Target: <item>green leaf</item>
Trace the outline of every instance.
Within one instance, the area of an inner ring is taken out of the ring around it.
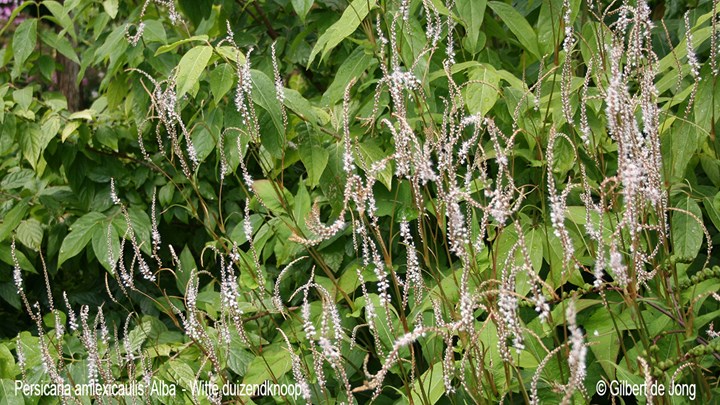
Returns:
[[[13,356],[10,351],[5,344],[0,344],[0,378],[7,379],[14,379],[20,370],[16,367],[15,360]]]
[[[145,20],[145,27],[143,35],[143,40],[148,43],[154,42],[167,43],[167,35],[165,29],[163,25],[160,21],[154,20]]]
[[[15,229],[18,226],[29,210],[29,207],[26,199],[17,204],[5,215],[0,224],[0,242],[4,241]]]
[[[665,170],[670,170],[669,178],[672,183],[684,181],[685,177],[685,173],[688,165],[700,144],[702,135],[695,125],[686,121],[682,121],[673,125],[669,131],[666,131],[661,134],[661,149]]]
[[[34,122],[22,124],[19,131],[20,135],[20,143],[22,150],[23,156],[29,163],[35,169],[42,150],[41,144],[42,132],[39,125]]]
[[[40,37],[42,41],[59,52],[61,54],[77,64],[80,64],[80,61],[71,42],[66,38],[57,34],[53,31],[49,30],[42,30],[40,33]]]
[[[81,122],[77,121],[69,121],[65,126],[61,134],[61,141],[63,142],[77,130],[82,124]]]
[[[320,37],[312,50],[308,60],[308,66],[310,66],[318,53],[322,52],[321,57],[322,61],[329,51],[333,49],[347,37],[354,33],[361,23],[367,16],[370,10],[376,6],[376,0],[354,0],[345,10],[340,19],[326,30]]]
[[[703,241],[703,234],[702,223],[697,221],[702,221],[702,213],[699,206],[695,200],[689,197],[684,197],[675,207],[686,212],[676,211],[672,214],[671,227],[674,253],[684,259],[696,259]],[[695,218],[685,212],[693,214]]]
[[[248,369],[249,364],[251,363],[256,356],[244,348],[242,342],[237,334],[231,331],[231,342],[227,362],[229,369],[239,375],[245,375]]]
[[[180,40],[171,44],[165,45],[158,48],[154,56],[157,56],[163,53],[169,52],[175,49],[181,45],[187,43],[198,41],[199,42],[208,42],[208,35],[197,35],[192,37]]]
[[[227,63],[223,63],[211,71],[209,79],[210,89],[217,105],[221,102],[222,98],[233,86],[235,73],[233,68]]]
[[[292,6],[296,13],[303,23],[305,22],[305,18],[307,14],[313,5],[315,0],[292,0]]]
[[[301,143],[299,150],[300,158],[308,173],[308,185],[313,188],[319,184],[319,180],[328,162],[329,154],[322,146],[309,143]]]
[[[251,76],[253,84],[252,95],[253,101],[261,107],[268,113],[277,132],[274,135],[281,138],[285,132],[280,104],[276,97],[275,89],[273,81],[263,72],[256,70],[251,70]],[[262,134],[266,142],[262,142],[275,157],[281,157],[284,152],[281,139],[274,139],[267,143],[267,137],[272,136],[272,134]]]
[[[331,84],[325,92],[322,97],[321,103],[326,106],[332,106],[343,99],[345,90],[347,86],[353,78],[359,78],[371,64],[375,62],[371,54],[368,54],[363,47],[357,47],[347,58],[338,69]]]
[[[94,111],[90,109],[86,109],[84,110],[75,112],[71,114],[68,118],[70,120],[81,120],[92,121],[93,119],[93,115]]]
[[[285,213],[285,204],[290,202],[292,197],[285,189],[284,196],[285,201],[282,201],[276,192],[275,187],[282,187],[277,184],[274,187],[271,180],[257,180],[253,182],[253,190],[258,198],[262,200],[263,205],[276,215],[280,215]]]
[[[536,34],[530,25],[520,13],[515,8],[508,4],[497,1],[492,1],[487,4],[503,21],[517,38],[524,49],[525,49],[538,59],[541,58]]]
[[[314,124],[322,124],[317,114],[316,108],[296,90],[285,88],[284,91],[285,98],[284,99],[284,105],[301,118]]]
[[[67,260],[79,254],[91,239],[92,239],[95,227],[100,225],[105,219],[105,216],[97,212],[90,212],[77,220],[70,228],[70,232],[63,241],[59,252],[58,263],[58,268]]]
[[[720,230],[720,191],[713,197],[715,198],[705,197],[703,200],[703,205],[705,209],[708,216],[716,229]]]
[[[13,99],[22,110],[28,110],[32,102],[33,94],[32,87],[29,86],[13,91]]]
[[[115,19],[117,15],[119,6],[118,5],[118,0],[106,0],[102,3],[106,13],[113,19]]]
[[[466,35],[464,39],[467,43],[465,48],[474,53],[480,50],[478,47],[481,36],[481,28],[487,4],[487,0],[456,0],[456,6],[458,11],[458,15],[462,23],[466,30]]]
[[[14,380],[4,378],[0,380],[0,398],[2,398],[0,401],[0,405],[25,405],[25,400],[23,396],[15,394],[15,380]]]
[[[469,78],[471,81],[467,86],[464,94],[466,104],[470,113],[485,116],[492,108],[495,104],[498,98],[499,90],[500,77],[492,66],[488,64],[482,64],[470,71]]]
[[[21,269],[29,272],[37,275],[37,271],[33,265],[27,258],[21,250],[15,250],[16,257]],[[11,248],[10,244],[0,244],[0,261],[1,261],[11,266],[14,266],[14,262],[12,257]]]
[[[76,39],[76,35],[75,30],[72,19],[68,13],[68,9],[67,9],[61,4],[57,1],[52,1],[44,0],[43,4],[50,12],[55,19],[56,23],[63,28],[63,31],[69,32],[73,39]]]
[[[39,252],[42,243],[43,235],[43,230],[40,222],[33,218],[21,222],[16,231],[18,241],[29,248]]]
[[[180,267],[179,271],[176,271],[176,285],[181,293],[185,294],[191,275],[195,271],[196,273],[198,269],[192,253],[186,244],[181,253],[179,258],[180,262],[179,267]]]
[[[292,365],[291,358],[284,346],[278,343],[273,343],[265,348],[260,356],[256,356],[249,365],[243,379],[243,384],[260,384],[267,380],[274,381],[284,375],[291,370]]]
[[[371,165],[384,159],[389,155],[377,143],[375,140],[368,140],[359,144],[359,151],[363,161],[366,163],[367,167],[363,168],[366,170],[370,170]],[[387,164],[384,170],[378,172],[377,179],[386,186],[388,190],[392,190],[392,178],[393,174],[391,165]]]
[[[178,65],[178,71],[176,81],[177,95],[178,99],[193,88],[198,82],[200,76],[205,69],[212,55],[212,48],[206,45],[194,47],[183,56]]]
[[[7,174],[0,183],[0,188],[8,190],[19,188],[29,187],[35,175],[33,171],[28,169],[21,169],[21,170]]]
[[[13,48],[13,54],[15,62],[14,72],[20,72],[24,64],[32,53],[36,45],[37,39],[37,19],[27,19],[20,24],[15,31],[12,44]]]
[[[46,119],[42,124],[41,131],[41,136],[39,144],[42,152],[46,148],[50,141],[57,135],[62,123],[61,119],[58,115],[54,114]]]
[[[438,362],[423,373],[421,377],[414,383],[411,394],[412,399],[413,399],[411,403],[422,404],[428,403],[431,404],[435,404],[442,396],[445,392],[445,389],[443,375],[443,366],[442,362]],[[426,398],[430,402],[425,402],[424,398]]]
[[[120,251],[120,237],[115,227],[108,227],[104,221],[101,226],[99,225],[95,227],[92,236],[92,245],[96,257],[102,266],[109,272],[112,270],[114,263],[110,263],[110,247],[112,250],[112,256],[114,260],[118,260]],[[108,237],[108,231],[110,234]]]
[[[167,373],[171,377],[171,381],[177,382],[179,386],[184,388],[184,390],[192,390],[193,385],[196,381],[196,375],[192,368],[185,361],[175,360],[169,360],[166,364]]]

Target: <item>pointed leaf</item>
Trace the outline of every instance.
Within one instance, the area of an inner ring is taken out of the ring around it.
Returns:
[[[38,251],[41,245],[43,237],[43,230],[40,222],[33,218],[21,222],[16,231],[18,241],[29,248]]]
[[[27,19],[18,26],[13,36],[13,54],[15,62],[15,69],[20,70],[35,48],[37,40],[37,19]]]
[[[200,76],[205,69],[212,55],[212,47],[203,45],[195,47],[189,51],[183,56],[178,65],[178,70],[176,82],[177,92],[177,97],[179,98],[192,89],[198,82]]]
[[[333,49],[347,37],[354,33],[361,23],[367,16],[370,10],[376,6],[376,0],[354,0],[345,10],[339,20],[331,26],[322,34],[313,48],[308,60],[308,67],[312,64],[317,54],[321,52],[321,60],[325,58],[326,54]]]
[[[329,154],[322,146],[308,142],[300,145],[299,152],[300,158],[308,173],[308,185],[313,188],[319,184],[319,180],[328,162]]]
[[[90,212],[77,220],[70,228],[70,232],[63,241],[60,250],[58,260],[58,268],[68,259],[73,257],[80,253],[82,250],[92,238],[95,227],[104,222],[105,216],[97,212]]]
[[[464,94],[467,107],[471,114],[479,114],[484,117],[490,111],[497,101],[498,97],[500,77],[492,66],[487,64],[483,64],[470,71],[469,77],[471,81],[467,86]]]
[[[685,197],[675,207],[693,214],[696,218],[685,212],[675,211],[672,216],[671,226],[673,246],[675,254],[685,259],[695,259],[699,252],[703,241],[703,233],[702,224],[697,220],[702,221],[702,213],[699,206],[695,200],[689,197]]]
[[[292,4],[293,8],[300,19],[304,22],[307,14],[313,5],[315,0],[292,0]]]
[[[221,64],[211,72],[209,78],[210,88],[214,98],[215,102],[219,104],[222,98],[233,86],[235,74],[234,69],[227,63]]]
[[[521,45],[529,52],[538,59],[541,58],[536,34],[533,29],[527,21],[515,8],[508,4],[497,1],[492,1],[487,4],[503,21],[517,38]]]

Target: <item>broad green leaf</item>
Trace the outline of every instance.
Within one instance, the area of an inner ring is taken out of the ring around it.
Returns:
[[[23,169],[7,174],[0,182],[0,188],[7,190],[10,190],[18,188],[22,188],[28,186],[33,179],[35,175],[33,171],[28,169]]]
[[[669,170],[669,178],[672,183],[682,181],[685,177],[685,172],[691,159],[696,152],[701,141],[702,134],[698,131],[697,127],[691,123],[683,121],[675,123],[670,130],[661,134],[661,146],[663,161],[663,167],[666,172]]]
[[[227,360],[228,367],[234,372],[239,375],[245,375],[248,369],[249,364],[251,363],[256,356],[244,348],[240,337],[233,330],[231,333],[231,342]]]
[[[184,361],[176,360],[169,360],[166,364],[166,369],[167,373],[170,377],[170,381],[177,382],[177,384],[187,390],[192,390],[193,384],[197,381],[196,374],[190,366],[189,364]]]
[[[95,139],[101,144],[117,152],[118,150],[118,134],[113,127],[109,126],[102,126],[96,129],[95,135]]]
[[[701,81],[700,81],[696,97],[694,101],[694,114],[695,116],[694,123],[703,129],[709,129],[713,125],[712,118],[715,117],[716,121],[720,116],[720,102],[716,98],[720,96],[720,86],[714,85],[712,80]]]
[[[373,164],[386,158],[390,154],[379,146],[375,140],[368,140],[359,144],[359,150],[362,160],[366,165],[365,170],[369,170]],[[384,169],[378,173],[377,178],[380,182],[386,186],[388,190],[392,190],[392,180],[393,174],[391,165],[388,163]]]
[[[54,23],[55,22],[71,35],[74,40],[77,39],[74,25],[72,19],[68,13],[68,11],[60,2],[56,1],[52,1],[44,0],[43,4],[50,12],[55,19]]]
[[[511,5],[497,1],[492,1],[487,4],[503,21],[525,49],[538,59],[541,58],[536,34],[530,25],[520,13],[516,10]]]
[[[155,57],[163,53],[169,52],[174,50],[178,47],[183,44],[197,41],[198,42],[208,42],[208,35],[198,35],[183,39],[173,43],[159,47],[155,53]]]
[[[59,252],[58,263],[58,268],[68,259],[73,257],[80,253],[87,244],[92,239],[95,227],[100,225],[104,221],[105,216],[97,212],[90,212],[77,220],[70,228],[70,231],[63,241]]]
[[[487,4],[487,0],[456,0],[456,4],[458,15],[466,30],[466,35],[464,39],[467,43],[466,48],[473,53],[479,51],[478,47],[481,37],[481,28]]]
[[[253,84],[252,95],[253,101],[261,107],[268,113],[277,133],[275,134],[261,134],[262,138],[275,135],[280,138],[269,141],[265,138],[263,143],[274,156],[280,158],[284,152],[282,138],[285,131],[282,119],[282,114],[280,104],[276,96],[274,84],[272,80],[263,72],[256,70],[251,70],[251,76]]]
[[[716,229],[720,230],[720,191],[712,198],[707,197],[703,199],[703,205],[708,215]]]
[[[207,126],[203,125],[204,126],[196,127],[191,136],[193,144],[196,150],[197,158],[202,163],[212,151],[217,143],[217,140],[212,131]]]
[[[6,379],[13,379],[20,371],[18,367],[16,366],[14,358],[10,351],[5,344],[0,344],[0,378]]]
[[[118,261],[120,250],[120,238],[115,227],[107,227],[107,223],[103,222],[94,228],[92,239],[92,244],[95,255],[100,263],[107,271],[111,271],[114,265],[115,264],[110,262],[110,249],[112,249],[112,257],[114,261]]]
[[[68,118],[70,120],[81,120],[92,121],[93,119],[94,111],[90,109],[86,109],[84,110],[78,111],[71,114]]]
[[[251,362],[247,369],[247,373],[244,375],[242,384],[260,384],[267,380],[274,381],[284,375],[291,370],[292,365],[291,358],[287,351],[288,349],[282,344],[278,343],[274,343],[264,348],[261,356],[256,356]]]
[[[311,188],[317,186],[320,178],[327,164],[329,156],[328,152],[320,145],[316,144],[313,142],[305,142],[300,145],[299,150],[300,158],[308,173],[308,184]]]
[[[298,191],[294,198],[294,202],[293,213],[295,219],[300,226],[303,231],[307,230],[306,229],[304,220],[310,211],[311,207],[311,199],[305,184],[307,182],[301,182],[298,186]]]
[[[412,403],[421,404],[434,404],[441,398],[445,391],[443,368],[442,362],[437,362],[426,371],[422,375],[413,385],[411,395],[412,399]],[[428,402],[424,401],[426,397]]]
[[[232,87],[234,83],[235,73],[234,69],[227,63],[223,63],[211,71],[209,79],[210,89],[213,95],[216,104],[219,104],[223,97]]]
[[[13,91],[13,99],[21,109],[25,110],[29,109],[32,102],[33,90],[31,86],[26,87]]]
[[[17,239],[24,245],[31,249],[37,251],[40,249],[43,237],[43,230],[40,222],[33,218],[27,219],[29,220],[22,221],[16,230]]]
[[[40,126],[34,122],[22,124],[20,128],[20,143],[22,150],[23,156],[29,163],[35,169],[43,149],[41,142],[43,137]]]
[[[699,253],[703,240],[702,217],[702,213],[699,206],[695,200],[689,197],[685,197],[674,207],[687,212],[676,211],[672,213],[671,227],[671,231],[674,253],[682,258],[689,259],[695,259]],[[694,218],[686,212],[694,215]]]
[[[203,73],[212,55],[212,47],[205,45],[201,45],[193,48],[185,54],[179,62],[176,81],[177,97],[179,98],[189,91],[198,83],[200,75]]]
[[[39,142],[41,152],[45,150],[50,141],[57,135],[62,123],[60,116],[53,114],[46,119],[43,123],[41,129],[41,136]]]
[[[118,4],[118,0],[106,0],[102,2],[105,12],[114,20],[117,15],[119,6]]]
[[[500,77],[492,66],[487,64],[483,64],[470,71],[469,76],[470,82],[467,86],[464,93],[466,105],[471,114],[479,114],[484,117],[492,108],[495,104],[498,98],[499,90]]]
[[[317,109],[296,90],[285,88],[284,90],[285,96],[284,101],[284,105],[301,118],[314,124],[323,124],[317,114]]]
[[[16,381],[17,380],[13,379],[4,378],[0,380],[0,405],[23,405],[26,403],[24,398],[22,394],[16,395],[15,386]]]
[[[180,262],[176,271],[176,285],[182,294],[185,294],[188,284],[193,273],[198,271],[198,269],[192,253],[189,249],[187,245],[185,245],[179,257]]]
[[[367,16],[370,10],[376,6],[376,0],[354,0],[345,10],[339,20],[331,26],[322,34],[313,48],[309,57],[307,66],[311,65],[318,53],[321,53],[321,60],[323,60],[327,54],[339,44],[347,37],[354,33],[361,23]]]
[[[148,320],[144,320],[142,323],[130,331],[127,337],[128,345],[131,351],[135,353],[140,349],[149,336],[152,330],[152,322]]]
[[[239,65],[245,64],[245,57],[240,50],[232,46],[220,46],[214,49],[221,57],[225,58],[229,62],[235,63]]]
[[[40,37],[43,42],[56,50],[61,54],[70,60],[76,63],[76,64],[80,64],[80,61],[71,42],[66,38],[57,34],[53,31],[49,30],[42,30],[40,33]]]
[[[126,34],[126,26],[122,25],[116,28],[108,35],[103,43],[94,53],[94,58],[96,62],[111,60],[116,60],[124,51],[128,47],[128,42],[125,36]]]
[[[326,106],[332,106],[343,99],[344,93],[347,86],[353,78],[359,78],[371,64],[375,62],[374,58],[361,47],[357,47],[340,66],[334,76],[334,80],[325,92],[322,97],[321,103]]]
[[[167,43],[167,35],[165,29],[163,25],[160,21],[154,20],[145,20],[145,27],[143,35],[143,40],[148,43],[154,42]]]
[[[0,224],[0,242],[4,241],[15,229],[18,226],[29,210],[29,207],[26,199],[17,204],[5,215]]]
[[[305,18],[307,14],[313,5],[315,0],[292,0],[292,6],[296,13],[300,18],[302,22],[305,22]]]
[[[77,130],[82,124],[80,121],[69,121],[65,126],[61,134],[61,141],[63,142]]]
[[[257,180],[253,182],[253,190],[258,198],[262,200],[262,204],[276,215],[284,214],[286,205],[290,203],[292,197],[287,190],[282,189],[284,196],[284,201],[279,197],[276,191],[276,188],[280,189],[282,185],[276,184],[273,186],[272,180]]]
[[[33,265],[28,259],[22,251],[16,250],[15,254],[19,265],[21,269],[34,274],[37,274],[37,271]],[[11,246],[8,242],[7,244],[0,244],[0,261],[4,262],[10,266],[14,266],[15,264],[12,257]]]
[[[14,34],[12,43],[13,49],[13,53],[15,64],[14,71],[19,73],[26,61],[32,53],[36,45],[37,39],[37,19],[27,19],[20,24],[16,29]]]

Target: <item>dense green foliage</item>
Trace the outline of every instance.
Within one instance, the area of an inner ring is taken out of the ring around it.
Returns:
[[[597,392],[599,381],[693,386],[693,396],[637,396],[640,403],[687,403],[720,399],[720,338],[711,321],[720,319],[720,141],[716,135],[719,115],[720,11],[712,1],[607,2],[603,1],[369,0],[147,0],[37,0],[20,4],[0,31],[0,311],[0,404],[41,403],[39,397],[15,395],[15,382],[98,382],[163,381],[188,391],[147,397],[151,403],[219,403],[220,399],[190,393],[194,381],[300,384],[309,396],[225,396],[227,403],[585,403],[606,401],[610,394]],[[77,102],[68,102],[67,76],[80,88]]]

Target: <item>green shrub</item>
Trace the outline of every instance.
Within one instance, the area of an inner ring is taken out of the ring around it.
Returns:
[[[42,394],[68,403],[111,402],[105,394],[17,392],[17,384],[121,384],[142,389],[118,402],[183,403],[257,402],[326,403],[593,403],[605,401],[626,384],[691,389],[678,394],[621,393],[625,400],[666,403],[709,401],[717,397],[720,351],[713,321],[720,318],[720,262],[712,249],[720,240],[720,147],[715,134],[719,11],[716,2],[702,1],[686,12],[676,1],[650,8],[646,3],[550,0],[514,4],[481,0],[355,0],[347,4],[330,0],[174,1],[28,1],[17,7],[0,31],[0,95],[5,103],[0,113],[0,293],[4,323],[0,327],[0,403],[38,403]],[[213,394],[208,387],[266,383],[291,385],[293,391]]]

